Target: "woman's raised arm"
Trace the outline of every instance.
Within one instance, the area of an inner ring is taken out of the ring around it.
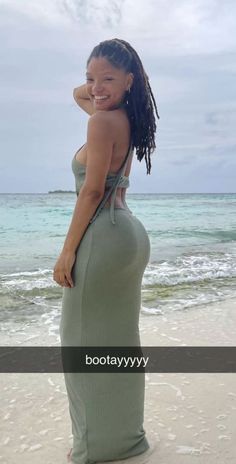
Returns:
[[[86,84],[81,85],[81,86],[74,88],[73,92],[73,96],[76,102],[84,111],[90,115],[94,114],[95,112],[93,105],[87,93],[86,86]]]

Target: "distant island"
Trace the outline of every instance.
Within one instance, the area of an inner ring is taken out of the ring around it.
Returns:
[[[48,194],[61,193],[75,193],[75,191],[67,190],[55,190],[53,191],[48,191]]]

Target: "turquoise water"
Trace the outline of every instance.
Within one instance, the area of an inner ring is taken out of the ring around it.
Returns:
[[[148,232],[151,244],[151,257],[143,278],[142,291],[142,315],[154,314],[158,315],[177,310],[197,309],[200,304],[211,303],[236,296],[236,194],[127,194],[127,203],[133,214],[141,220]],[[52,280],[52,270],[60,252],[69,226],[76,201],[76,194],[61,194],[0,194],[1,233],[0,267],[0,283],[1,287],[0,304],[0,317],[3,330],[8,330],[12,323],[19,327],[41,323],[53,331],[58,325],[61,306],[62,288]]]

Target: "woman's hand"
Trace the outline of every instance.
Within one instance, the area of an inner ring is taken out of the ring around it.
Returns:
[[[71,272],[76,256],[75,252],[66,251],[62,251],[54,267],[53,271],[53,280],[55,280],[60,286],[65,287],[72,287],[74,286],[73,281],[71,276]]]

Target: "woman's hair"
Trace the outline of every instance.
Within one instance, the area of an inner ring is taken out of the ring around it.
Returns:
[[[132,72],[134,76],[133,83],[130,92],[126,91],[124,104],[128,115],[131,127],[132,144],[132,148],[136,148],[137,159],[141,161],[144,156],[147,168],[147,174],[150,174],[151,168],[150,154],[156,149],[155,141],[156,123],[155,119],[154,108],[156,113],[157,118],[160,119],[154,97],[149,83],[149,79],[144,69],[141,61],[137,53],[128,42],[117,38],[101,42],[93,49],[87,61],[87,66],[92,58],[105,57],[115,68],[124,69],[127,73]]]

